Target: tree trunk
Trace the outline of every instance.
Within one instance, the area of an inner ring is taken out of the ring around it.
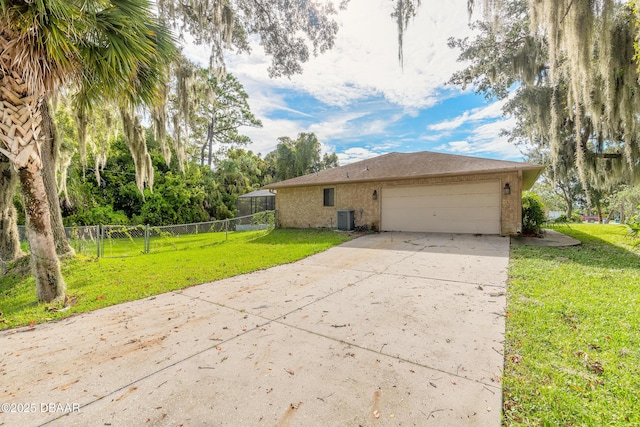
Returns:
[[[566,207],[566,215],[568,220],[570,220],[572,216],[573,210],[573,200],[569,197],[565,198]]]
[[[6,156],[17,169],[22,191],[26,217],[27,233],[30,246],[32,270],[35,278],[38,299],[45,302],[60,301],[65,299],[66,286],[61,274],[51,227],[50,211],[42,174],[42,162],[39,139],[42,131],[40,108],[43,96],[33,93],[25,82],[15,73],[0,74],[0,152]]]
[[[36,280],[37,296],[39,301],[49,302],[65,300],[66,286],[61,274],[59,263],[55,248],[55,244],[51,227],[49,206],[44,183],[40,169],[33,162],[18,171],[20,180],[25,208],[27,230],[27,234],[30,246],[32,266],[33,273]]]
[[[207,139],[208,141],[208,165],[210,169],[212,165],[212,149],[213,145],[214,127],[214,123],[213,118],[209,125],[209,130]]]
[[[206,143],[202,145],[201,152],[201,166],[204,166],[205,156],[205,151],[207,147],[208,142],[204,142]]]
[[[11,164],[6,156],[0,153],[0,270],[1,272],[6,264],[15,260],[24,254],[21,252],[17,224],[17,213],[13,203],[13,198],[18,180]]]
[[[573,209],[573,201],[568,191],[567,191],[562,187],[560,187],[561,195],[563,198],[566,204],[566,214],[567,220],[571,220],[572,213]]]
[[[61,211],[55,172],[57,156],[59,148],[59,141],[55,124],[49,108],[48,102],[45,98],[41,103],[42,121],[42,146],[41,151],[43,180],[49,204],[51,216],[51,226],[57,254],[61,256],[74,256],[75,252],[69,244],[64,228]]]

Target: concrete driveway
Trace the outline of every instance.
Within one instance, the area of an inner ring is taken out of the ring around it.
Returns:
[[[32,328],[0,332],[0,425],[111,426],[151,425],[278,426],[500,426],[506,271],[508,261],[509,237],[407,233],[383,233],[364,236],[302,261],[109,308]]]

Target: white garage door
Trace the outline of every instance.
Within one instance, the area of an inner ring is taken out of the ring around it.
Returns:
[[[421,186],[403,186],[383,188],[381,192],[382,214],[382,231],[438,232],[492,234],[500,234],[501,195],[499,181],[485,181],[487,182]]]

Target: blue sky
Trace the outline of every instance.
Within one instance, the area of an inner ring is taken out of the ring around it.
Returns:
[[[458,52],[447,47],[447,38],[473,36],[468,26],[467,0],[423,0],[421,10],[405,34],[404,51],[404,68],[397,61],[397,35],[395,25],[390,15],[393,2],[389,0],[351,0],[346,11],[341,11],[337,18],[341,26],[334,49],[305,63],[303,74],[287,78],[269,79],[267,71],[269,60],[256,42],[251,55],[227,55],[227,69],[238,78],[249,95],[252,110],[263,122],[263,129],[242,129],[254,141],[248,148],[263,155],[276,148],[278,136],[288,136],[295,139],[299,132],[314,132],[322,143],[324,152],[337,152],[341,165],[394,151],[407,152],[424,150],[508,160],[522,160],[521,152],[499,132],[513,126],[513,120],[502,116],[501,103],[487,100],[471,91],[463,92],[458,88],[445,85],[451,74],[465,65],[457,62]],[[205,50],[192,47],[186,51],[189,56],[207,61],[199,54]]]

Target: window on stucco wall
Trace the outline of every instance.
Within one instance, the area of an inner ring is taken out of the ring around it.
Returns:
[[[323,203],[324,206],[334,206],[334,188],[325,188],[324,190]]]

